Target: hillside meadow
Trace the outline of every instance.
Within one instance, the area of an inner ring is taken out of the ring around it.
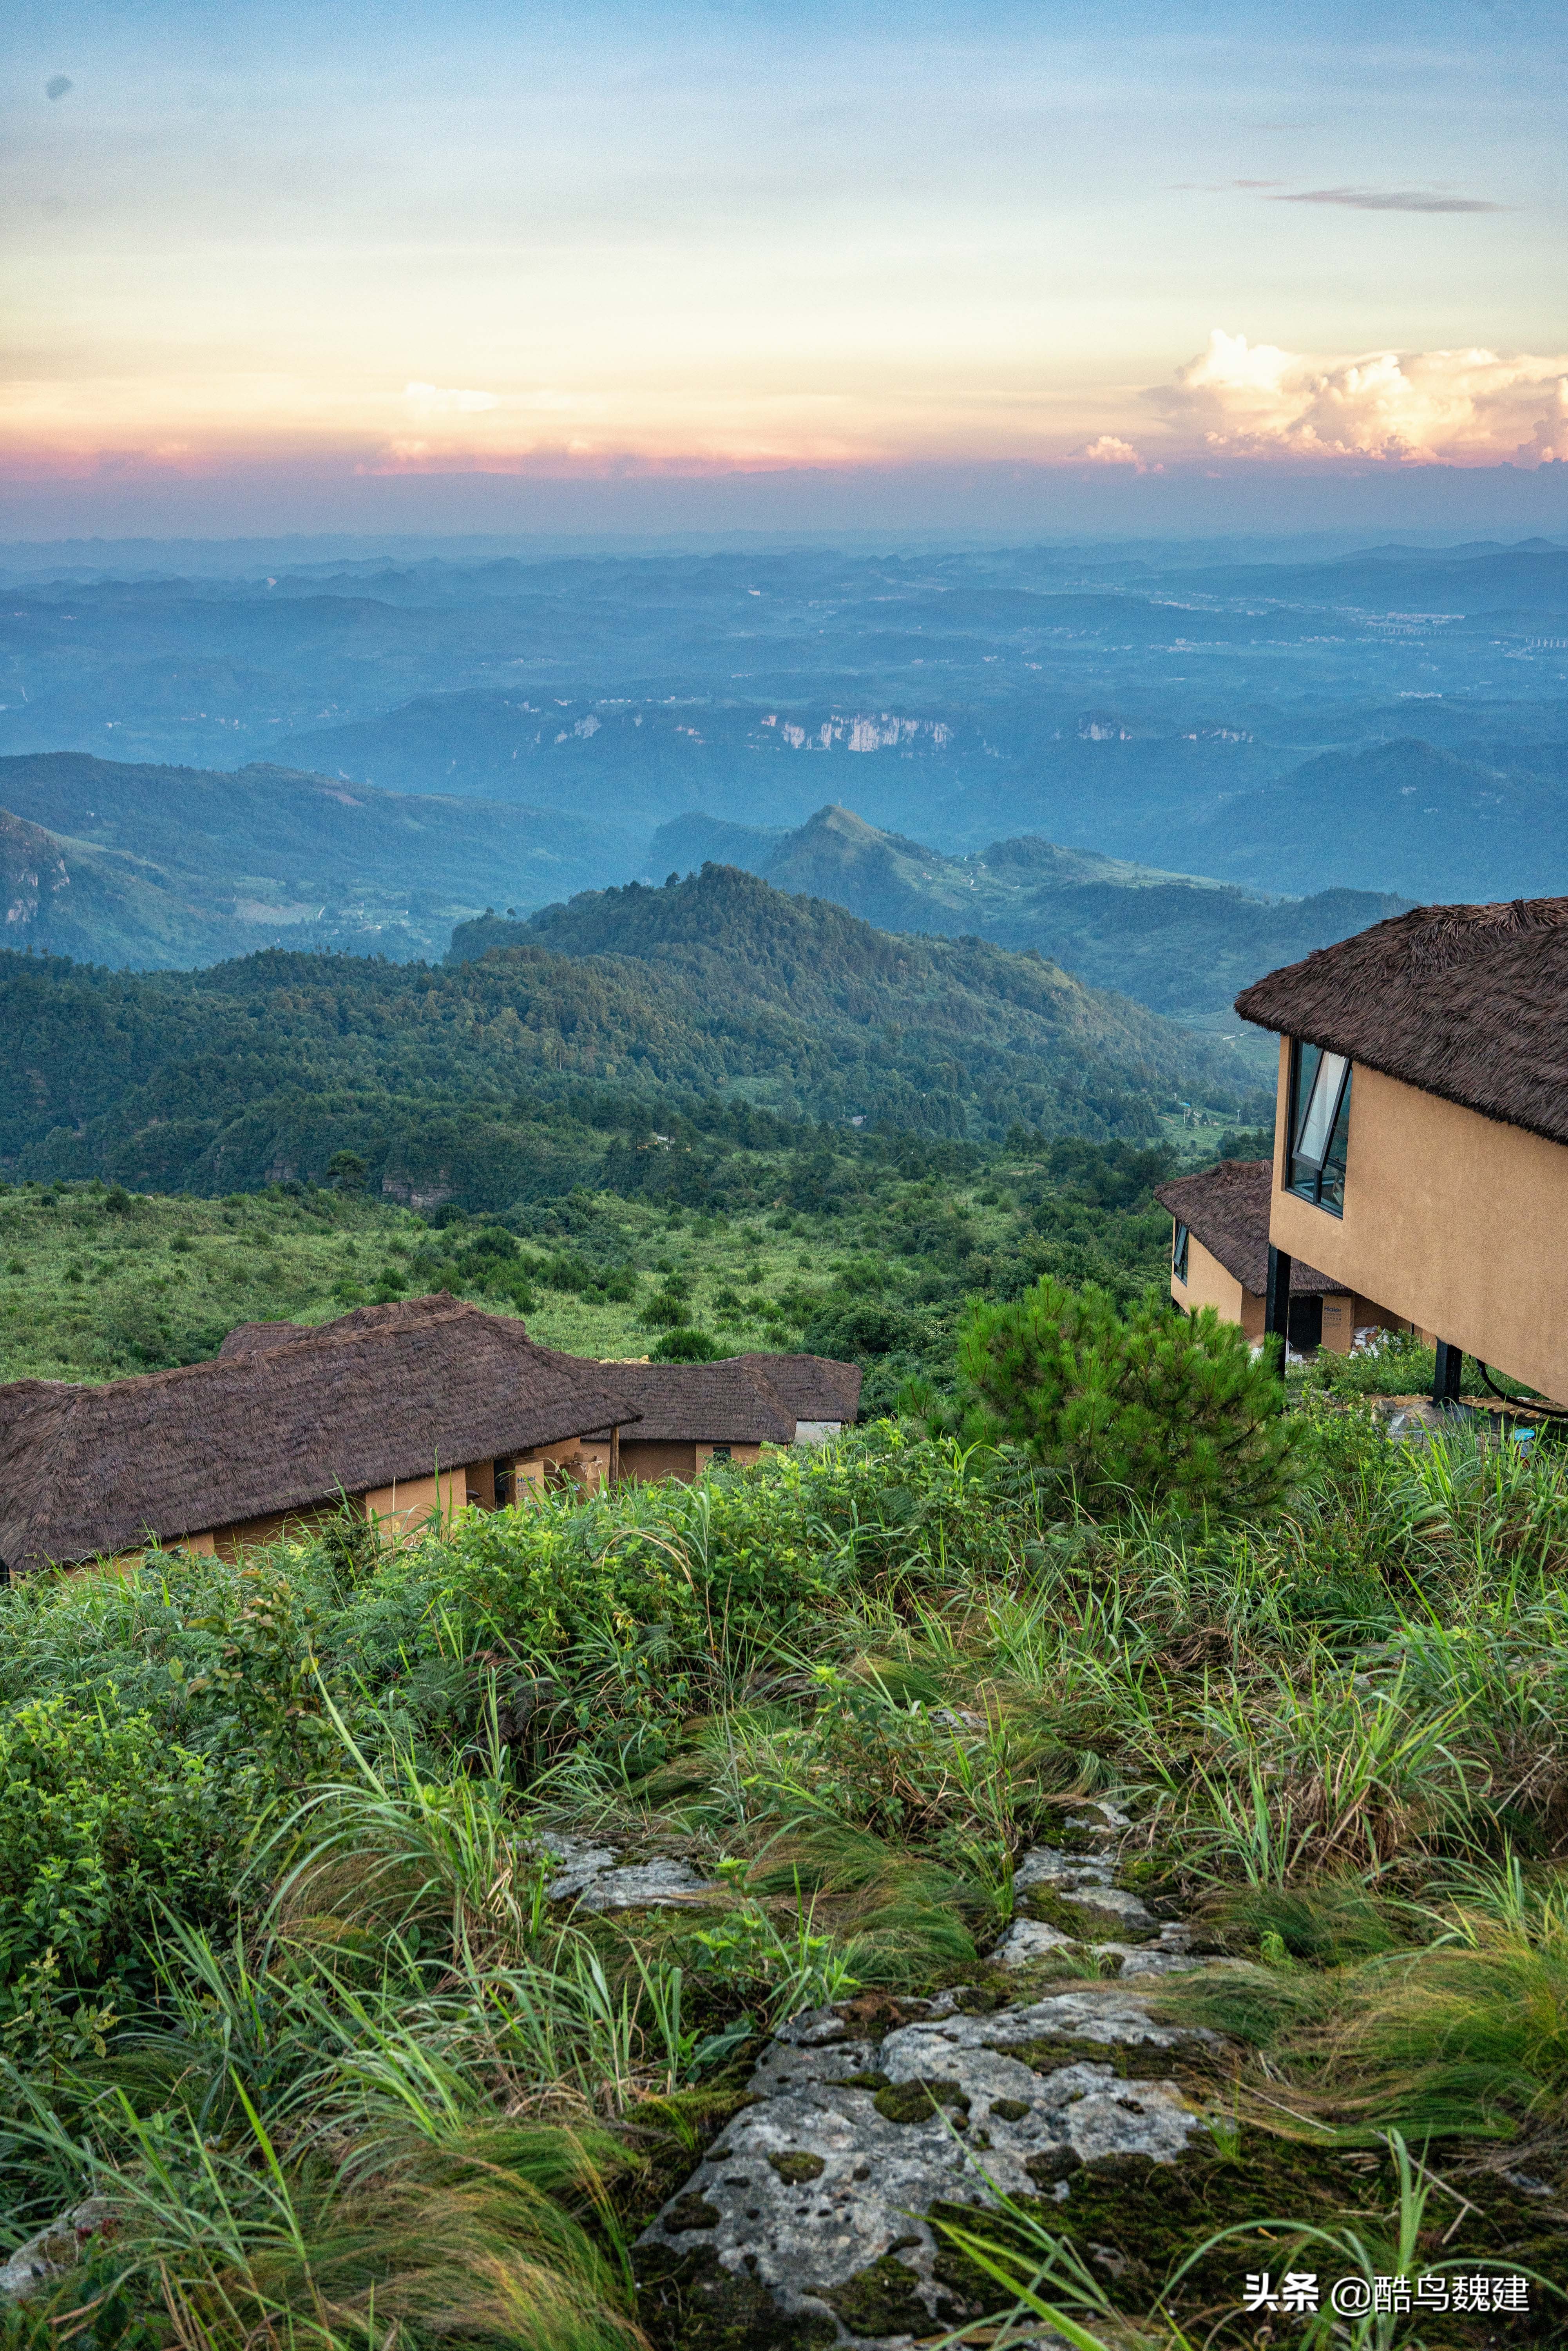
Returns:
[[[395,1551],[351,1521],[229,1566],[170,1552],[133,1576],[40,1578],[0,1596],[1,2203],[13,2245],[56,2222],[54,2266],[3,2324],[10,2346],[659,2347],[666,2351],[944,2339],[1165,2351],[1260,2342],[1255,2295],[1307,2275],[1323,2298],[1268,2338],[1360,2350],[1561,2342],[1568,2251],[1568,1907],[1559,1855],[1568,1823],[1568,1479],[1561,1448],[1391,1445],[1360,1406],[1297,1413],[1283,1500],[1254,1516],[1087,1512],[1045,1466],[883,1425],[759,1469],[464,1521]],[[819,2181],[850,2241],[871,2227],[890,2161],[903,2213],[829,2276],[831,2232],[797,2223]],[[1428,2314],[1371,2307],[1375,2277],[1418,2278]],[[1326,2298],[1346,2278],[1367,2306],[1346,2321]]]
[[[725,1129],[674,1119],[666,1143],[637,1150],[615,1142],[589,1171],[600,1180],[491,1217],[446,1207],[426,1217],[369,1196],[354,1165],[327,1187],[290,1183],[217,1199],[131,1192],[99,1182],[0,1186],[0,1376],[103,1379],[203,1359],[243,1320],[323,1321],[367,1301],[445,1289],[498,1313],[520,1313],[541,1343],[593,1357],[645,1356],[680,1331],[716,1353],[801,1345],[861,1363],[873,1410],[891,1404],[904,1380],[947,1361],[955,1321],[968,1295],[1009,1295],[1042,1272],[1102,1282],[1124,1302],[1160,1275],[1168,1257],[1169,1218],[1151,1202],[1151,1185],[1216,1135],[1180,1127],[1149,1149],[1016,1139],[1017,1149],[852,1139],[796,1129],[796,1148],[748,1149]]]

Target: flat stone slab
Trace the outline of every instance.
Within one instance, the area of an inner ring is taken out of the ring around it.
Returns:
[[[813,2011],[785,2027],[759,2057],[750,2085],[755,2102],[732,2118],[689,2179],[639,2240],[640,2252],[697,2259],[767,2296],[776,2311],[816,2322],[824,2343],[890,2343],[940,2331],[957,2315],[933,2270],[942,2241],[924,2216],[939,2201],[987,2205],[994,2191],[1070,2199],[1073,2169],[1109,2156],[1134,2155],[1174,2163],[1206,2126],[1168,2072],[1179,2052],[1214,2036],[1157,2024],[1132,1994],[1106,1985],[1061,1994],[988,2015],[937,2014],[895,2027],[878,2042],[856,2034],[831,2011]],[[869,2310],[900,2305],[906,2313],[895,2329],[862,2325]],[[1135,2078],[1117,2067],[1117,2054],[1135,2047],[1141,2059]],[[1060,2064],[1049,2062],[1051,2042],[1064,2043]]]
[[[1083,1885],[1064,1897],[1087,1913],[1096,1915],[1131,1928],[1154,1930],[1159,1923],[1140,1898],[1128,1890],[1112,1886]]]
[[[1017,1969],[1030,1966],[1059,1949],[1079,1948],[1076,1938],[1046,1923],[1030,1919],[1018,1919],[1009,1926],[991,1955],[994,1963],[1003,1968]]]
[[[1143,1932],[1155,1930],[1158,1923],[1138,1896],[1113,1884],[1114,1862],[1110,1855],[1072,1856],[1047,1844],[1032,1846],[1016,1865],[1013,1882],[1016,1893],[1026,1893],[1036,1886],[1072,1904],[1090,1917],[1103,1917],[1111,1927]]]
[[[1106,1855],[1074,1856],[1044,1844],[1030,1847],[1015,1865],[1014,1887],[1024,1890],[1040,1885],[1054,1892],[1078,1896],[1079,1889],[1109,1887],[1113,1878],[1113,1861]]]
[[[640,1863],[625,1863],[617,1850],[556,1834],[538,1838],[538,1844],[562,1865],[546,1889],[550,1900],[578,1899],[583,1907],[595,1912],[664,1906],[691,1901],[720,1891],[716,1881],[706,1880],[684,1860],[664,1858]]]

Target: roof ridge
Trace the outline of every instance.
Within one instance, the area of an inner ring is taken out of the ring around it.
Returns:
[[[1418,907],[1374,925],[1264,976],[1237,996],[1235,1008],[1242,1018],[1275,1033],[1331,1050],[1416,1090],[1560,1144],[1568,1144],[1568,1047],[1559,1009],[1568,994],[1568,896]]]

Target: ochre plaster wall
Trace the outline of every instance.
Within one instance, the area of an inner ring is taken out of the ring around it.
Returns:
[[[467,1469],[462,1467],[367,1491],[362,1505],[366,1516],[382,1523],[386,1533],[419,1531],[434,1514],[450,1519],[466,1507]]]
[[[340,1503],[277,1513],[219,1526],[208,1536],[186,1539],[189,1547],[214,1550],[219,1557],[233,1563],[244,1551],[271,1543],[286,1536],[299,1540],[334,1516]]]
[[[1186,1283],[1179,1281],[1173,1268],[1170,1285],[1173,1300],[1183,1308],[1195,1310],[1212,1305],[1222,1321],[1240,1324],[1249,1340],[1256,1342],[1263,1336],[1264,1301],[1245,1290],[1239,1280],[1227,1270],[1189,1231]]]
[[[643,1482],[673,1478],[689,1481],[695,1476],[695,1447],[692,1442],[666,1442],[622,1437],[620,1446],[620,1476],[624,1481]]]
[[[745,1467],[755,1466],[760,1458],[761,1444],[737,1442],[729,1445],[727,1450],[729,1459],[735,1466]],[[699,1472],[711,1462],[716,1448],[713,1443],[699,1443],[695,1447],[695,1468]]]
[[[1275,1245],[1317,1267],[1366,1301],[1380,1300],[1388,1316],[1411,1322],[1563,1403],[1568,1397],[1568,1149],[1444,1101],[1357,1064],[1354,1070],[1343,1217],[1339,1219],[1282,1190],[1281,1176],[1289,1070],[1287,1040],[1282,1040],[1270,1233]]]

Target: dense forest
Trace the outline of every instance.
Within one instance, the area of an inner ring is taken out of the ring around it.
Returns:
[[[785,898],[752,877],[716,868],[659,892],[633,887],[573,902],[520,944],[451,967],[269,952],[195,973],[115,974],[44,957],[0,957],[0,1165],[14,1174],[116,1180],[143,1189],[222,1192],[323,1174],[339,1150],[363,1156],[386,1196],[419,1206],[448,1197],[496,1207],[567,1189],[602,1152],[586,1130],[618,1127],[634,1141],[706,1100],[748,1101],[786,1119],[960,1138],[998,1138],[1016,1123],[1047,1135],[1149,1138],[1173,1095],[1244,1112],[1244,1086],[1224,1054],[1122,999],[1086,990],[1049,964],[976,943],[894,939],[829,905]]]

